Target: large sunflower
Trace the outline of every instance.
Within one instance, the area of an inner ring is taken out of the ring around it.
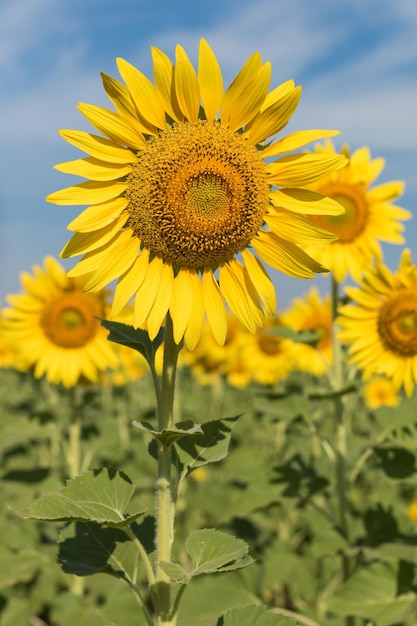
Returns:
[[[154,84],[129,62],[118,58],[117,67],[125,84],[103,74],[104,89],[116,111],[81,103],[78,108],[103,136],[72,130],[61,130],[62,137],[91,156],[55,166],[60,171],[90,179],[47,196],[50,203],[90,205],[68,227],[76,233],[62,251],[62,257],[85,255],[69,273],[71,277],[93,272],[85,287],[89,293],[117,279],[111,316],[115,316],[134,296],[135,326],[146,325],[151,338],[155,337],[168,312],[173,320],[174,338],[178,344],[183,337],[191,350],[198,343],[205,315],[219,345],[225,341],[227,323],[225,302],[238,319],[252,332],[263,325],[265,316],[275,314],[275,290],[260,260],[294,277],[307,278],[326,270],[301,248],[310,243],[324,244],[335,237],[306,219],[304,215],[339,215],[343,210],[338,203],[302,188],[345,164],[345,156],[334,154],[286,154],[318,138],[335,135],[338,131],[314,130],[299,131],[265,145],[265,140],[282,130],[293,115],[302,90],[289,80],[268,93],[271,75],[271,63],[262,63],[259,53],[253,54],[225,92],[218,60],[205,40],[200,41],[197,73],[182,47],[177,45],[175,66],[162,51],[153,47]]]
[[[404,244],[403,232],[404,227],[400,220],[408,220],[412,216],[408,211],[392,204],[403,193],[404,183],[399,181],[391,181],[372,187],[373,181],[377,178],[383,169],[385,162],[383,158],[372,159],[368,147],[359,148],[351,154],[348,146],[343,146],[341,153],[349,158],[348,164],[342,169],[333,172],[308,187],[341,203],[345,209],[344,214],[330,216],[320,215],[310,216],[311,222],[334,233],[338,237],[335,241],[313,253],[311,246],[306,248],[317,260],[331,270],[337,282],[343,282],[349,273],[356,281],[360,280],[364,268],[370,265],[374,258],[383,258],[379,240],[395,244]],[[336,154],[336,149],[331,140],[315,146],[316,154]]]
[[[63,267],[52,257],[45,257],[44,268],[33,266],[33,275],[23,272],[20,280],[25,292],[15,295],[8,295],[7,300],[11,307],[3,309],[5,334],[12,341],[27,369],[34,367],[34,377],[39,378],[45,375],[51,383],[62,383],[67,387],[73,387],[81,377],[95,383],[98,379],[100,372],[117,365],[117,359],[111,343],[107,339],[107,332],[101,325],[99,319],[107,316],[108,308],[106,303],[107,295],[104,291],[92,294],[84,293],[85,278],[68,278]]]
[[[411,396],[417,381],[417,267],[412,264],[411,253],[407,248],[402,254],[399,267],[394,274],[386,266],[379,262],[375,268],[369,270],[365,273],[360,287],[348,287],[345,292],[355,302],[339,308],[340,339],[349,345],[350,360],[362,371],[364,380],[368,380],[375,374],[385,375],[392,380],[395,391],[404,386],[407,396]]]

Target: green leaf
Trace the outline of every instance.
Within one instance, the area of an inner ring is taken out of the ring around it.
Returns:
[[[389,477],[397,479],[403,479],[411,476],[416,472],[415,463],[415,455],[404,448],[396,446],[381,446],[374,449],[375,453],[381,462],[381,466],[384,471]]]
[[[147,422],[141,422],[133,421],[132,425],[137,428],[151,434],[163,444],[163,446],[167,448],[175,442],[187,436],[203,433],[202,426],[190,420],[188,420],[177,423],[174,428],[160,431],[155,430],[153,426]]]
[[[211,462],[215,462],[224,458],[227,454],[230,442],[232,429],[235,424],[241,415],[238,416],[216,420],[202,424],[202,434],[196,434],[183,438],[177,442],[177,450],[179,459],[185,468],[195,468],[203,466]]]
[[[154,367],[155,355],[157,350],[164,340],[165,331],[162,327],[153,341],[151,341],[147,332],[141,329],[134,329],[133,326],[113,321],[110,321],[101,319],[100,321],[103,327],[110,331],[108,336],[108,340],[113,342],[118,343],[135,350],[142,354],[151,366]]]
[[[88,472],[69,481],[65,487],[58,492],[43,496],[21,512],[24,517],[47,521],[90,521],[107,526],[121,527],[131,524],[133,520],[144,514],[144,510],[127,516],[125,510],[136,488],[124,473],[107,468]]]
[[[397,573],[395,568],[389,564],[381,563],[375,563],[359,571],[337,589],[333,596],[328,599],[328,608],[341,616],[352,615],[362,617],[376,623],[380,626],[388,626],[402,622],[413,608],[415,601],[415,593],[408,593],[397,596]]]
[[[136,547],[124,532],[120,528],[103,527],[94,523],[77,523],[64,529],[60,536],[58,558],[64,572],[70,574],[74,574],[78,576],[87,576],[100,573],[106,573],[118,577],[133,576],[138,554]],[[131,525],[133,531],[135,525]]]
[[[248,605],[236,607],[226,612],[222,617],[219,623],[219,626],[296,626],[300,624],[299,622],[292,618],[277,613],[261,605]]]
[[[35,575],[38,570],[42,567],[50,564],[50,559],[37,550],[23,550],[18,552],[9,550],[0,546],[0,561],[1,565],[0,572],[0,589],[13,586],[18,583],[22,583],[30,581]]]
[[[212,529],[197,530],[189,535],[185,542],[185,548],[192,561],[192,570],[188,573],[178,564],[165,562],[161,563],[161,567],[177,582],[184,584],[188,582],[192,577],[203,574],[215,573],[236,570],[247,566],[254,562],[252,558],[248,555],[248,546],[244,541],[230,536],[222,532]]]
[[[268,329],[268,334],[282,337],[287,338],[296,343],[303,343],[308,344],[314,346],[320,341],[320,337],[317,331],[313,330],[309,330],[295,331],[288,327],[284,326],[279,326],[277,327]]]

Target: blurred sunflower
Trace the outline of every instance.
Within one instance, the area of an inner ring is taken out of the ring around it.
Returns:
[[[385,377],[375,377],[365,384],[362,392],[367,408],[374,409],[384,406],[394,407],[399,405],[400,400],[397,392],[394,388],[392,381]]]
[[[103,136],[72,130],[61,130],[62,137],[91,156],[55,166],[59,171],[90,179],[47,196],[56,205],[90,205],[68,227],[76,233],[62,251],[62,257],[84,256],[70,272],[70,277],[92,272],[86,284],[86,292],[96,291],[117,278],[112,311],[113,317],[134,297],[134,327],[146,324],[151,338],[155,337],[168,312],[173,320],[174,339],[178,344],[183,337],[191,350],[199,341],[205,314],[218,344],[224,344],[227,329],[226,304],[251,333],[264,324],[265,314],[275,315],[275,289],[259,258],[273,267],[294,277],[307,278],[326,270],[302,249],[306,244],[333,241],[335,237],[304,217],[308,215],[338,215],[343,211],[339,203],[303,188],[344,165],[347,158],[336,154],[287,154],[314,140],[339,133],[322,129],[299,131],[269,143],[263,142],[285,128],[299,101],[301,89],[289,80],[268,93],[271,75],[271,63],[263,63],[258,52],[252,55],[224,93],[219,63],[205,39],[200,42],[197,73],[183,48],[177,45],[175,66],[161,50],[152,48],[154,84],[129,62],[117,58],[117,66],[124,83],[103,74],[104,89],[116,111],[81,103],[78,108]]]
[[[383,158],[372,159],[368,147],[359,148],[351,154],[348,146],[344,146],[340,152],[349,158],[349,162],[344,168],[334,172],[311,184],[308,188],[335,199],[346,209],[342,215],[316,215],[309,218],[312,223],[337,235],[338,239],[314,252],[311,246],[305,248],[321,263],[331,270],[337,282],[343,282],[349,273],[356,281],[360,281],[364,269],[376,258],[382,259],[380,240],[394,244],[404,244],[403,232],[404,227],[401,221],[409,219],[411,215],[407,210],[391,204],[403,194],[404,183],[399,181],[391,181],[372,187],[373,181],[377,178],[383,169],[385,162]],[[331,139],[314,147],[317,154],[337,154]]]
[[[381,262],[365,273],[360,287],[346,287],[345,291],[354,303],[342,306],[339,310],[340,340],[349,346],[350,361],[356,365],[362,372],[364,380],[368,380],[376,374],[386,375],[392,382],[396,392],[403,386],[408,397],[412,396],[417,380],[417,268],[412,262],[410,250],[403,251],[398,269],[393,273]]]
[[[23,361],[28,368],[34,368],[34,377],[39,378],[45,375],[49,381],[56,384],[61,382],[66,387],[72,387],[82,378],[94,383],[98,380],[100,372],[117,365],[117,360],[112,345],[107,339],[107,331],[102,327],[98,318],[104,318],[108,312],[107,293],[102,291],[94,294],[88,294],[83,291],[86,279],[82,278],[68,278],[64,269],[53,257],[45,257],[43,270],[40,266],[33,266],[33,275],[23,272],[21,276],[21,282],[24,289],[23,293],[8,296],[7,300],[11,307],[3,309],[5,332],[5,336],[11,340],[19,352],[19,359]]]
[[[294,352],[297,369],[310,373],[316,376],[320,376],[327,372],[332,364],[332,304],[330,295],[322,298],[317,288],[313,287],[303,298],[294,299],[289,309],[282,313],[280,317],[283,325],[297,332],[306,330],[313,331],[317,334],[317,342],[313,345],[298,342],[294,347]]]
[[[282,325],[280,318],[274,318],[266,323],[265,328],[254,334],[245,333],[244,342],[241,349],[241,360],[246,369],[250,371],[254,382],[263,385],[273,385],[280,381],[285,379],[294,369],[295,364],[294,349],[294,344],[291,340],[274,333],[274,329]]]

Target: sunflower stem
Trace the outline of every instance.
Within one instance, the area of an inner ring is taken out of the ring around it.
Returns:
[[[156,556],[155,572],[157,603],[157,626],[174,626],[176,622],[176,616],[170,617],[171,589],[170,578],[161,567],[161,562],[171,560],[171,554],[174,532],[175,486],[171,475],[171,462],[172,450],[170,445],[165,446],[159,441],[158,456],[158,474],[156,488]],[[173,427],[173,414],[175,383],[178,356],[181,346],[175,343],[173,335],[173,326],[171,318],[167,315],[165,331],[164,357],[159,400],[158,405],[158,431]]]
[[[337,501],[338,511],[338,522],[340,529],[348,544],[349,544],[349,529],[347,512],[348,508],[349,483],[347,475],[347,428],[342,397],[338,394],[334,399],[335,443],[335,450],[336,456],[335,460]],[[332,337],[333,359],[333,385],[335,391],[341,391],[343,384],[343,378],[342,355],[341,345],[337,335],[337,327],[336,320],[338,312],[339,289],[339,285],[332,275]],[[349,558],[346,553],[342,553],[341,560],[343,580],[346,581],[351,576],[351,566]],[[352,616],[345,616],[345,626],[354,626],[356,619]]]

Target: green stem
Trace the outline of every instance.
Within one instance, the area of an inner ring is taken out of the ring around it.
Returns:
[[[71,388],[69,391],[70,411],[70,421],[68,433],[68,438],[67,461],[70,478],[74,478],[79,475],[81,467],[81,421],[77,413],[75,398],[75,389]]]
[[[135,545],[144,564],[149,585],[151,586],[155,584],[155,580],[154,573],[152,568],[151,563],[145,549],[140,541],[136,536],[129,526],[121,528],[127,535]]]
[[[336,485],[338,508],[338,521],[341,531],[349,545],[348,504],[349,485],[347,478],[347,430],[342,396],[337,395],[334,399],[336,469]],[[342,353],[340,342],[337,335],[337,329],[336,320],[338,312],[338,307],[339,293],[337,280],[336,282],[332,276],[332,315],[333,371],[333,385],[334,391],[338,391],[342,389],[343,383],[343,376]],[[351,574],[350,562],[346,553],[342,553],[342,568],[343,580],[347,580]],[[345,618],[345,626],[354,626],[356,620],[352,615]]]
[[[159,441],[158,458],[158,475],[156,489],[156,541],[157,549],[155,571],[157,602],[158,626],[174,626],[176,622],[176,615],[172,620],[170,614],[171,592],[170,578],[163,570],[160,565],[162,561],[170,561],[174,530],[175,488],[171,475],[171,459],[172,451],[170,445],[165,446]],[[179,351],[182,347],[175,343],[173,336],[173,327],[171,318],[167,314],[165,333],[164,356],[159,400],[158,405],[158,431],[172,428],[176,370]]]

